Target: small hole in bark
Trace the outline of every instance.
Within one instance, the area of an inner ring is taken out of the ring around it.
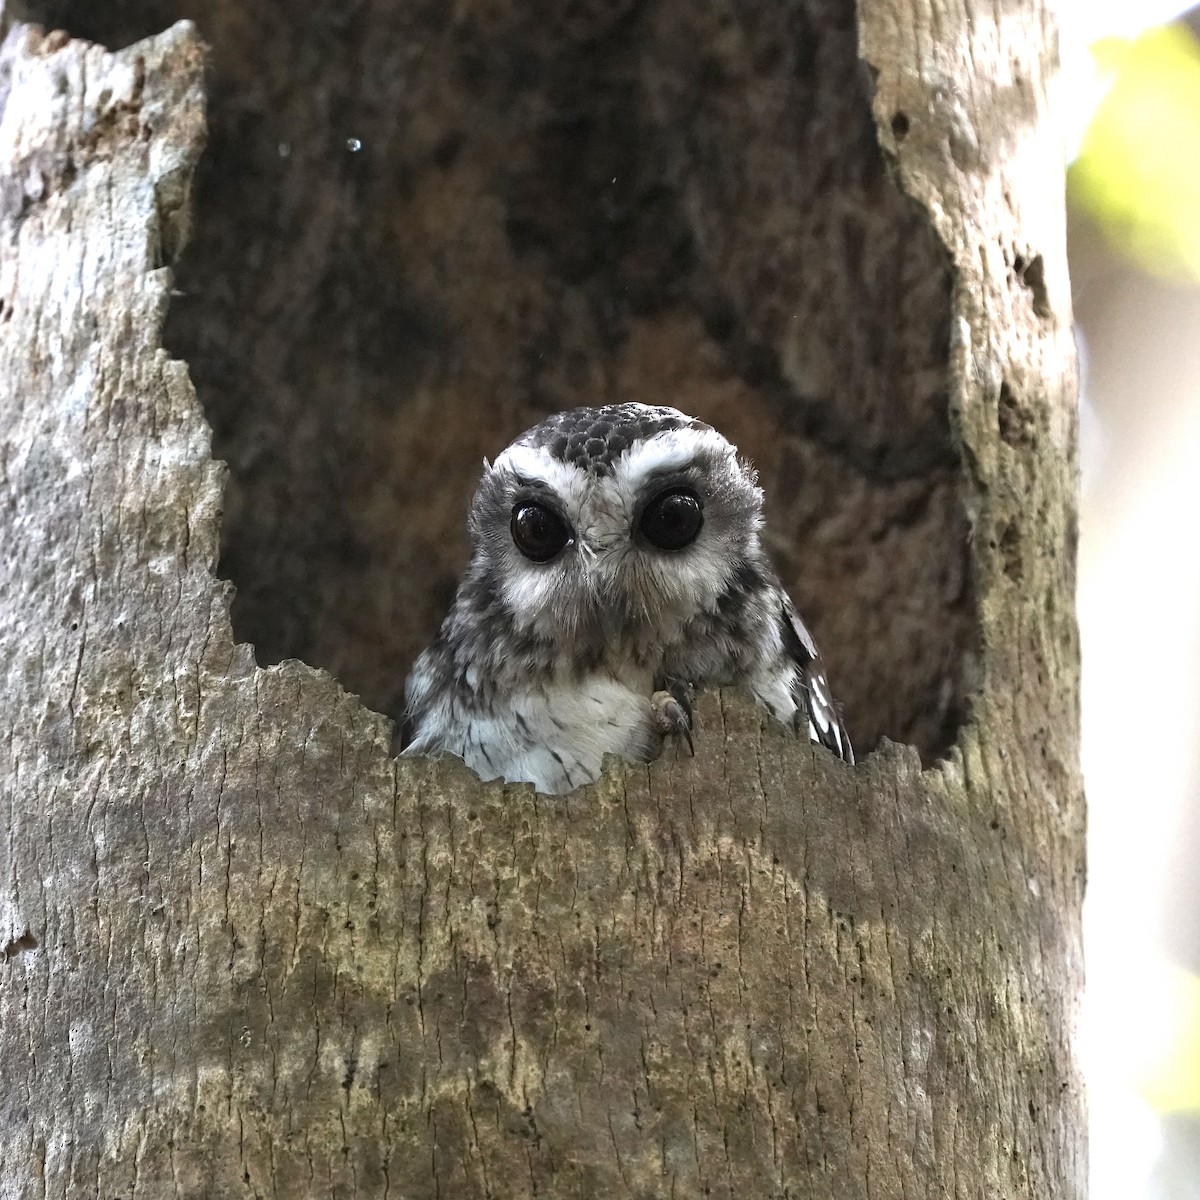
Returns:
[[[997,406],[998,431],[1003,441],[1012,448],[1023,450],[1031,448],[1036,442],[1034,421],[1030,413],[1018,399],[1008,381],[1002,381]]]
[[[1013,256],[1013,273],[1030,294],[1031,302],[1035,315],[1042,319],[1050,318],[1051,311],[1045,279],[1043,258],[1039,253],[1028,260],[1019,253]]]
[[[22,953],[35,950],[39,944],[30,931],[26,930],[19,936],[11,940],[0,949],[0,953],[6,962]]]
[[[1020,534],[1016,525],[1010,522],[1006,524],[999,540],[999,548],[1006,576],[1015,583],[1021,583],[1023,579],[1023,567]]]
[[[910,127],[910,122],[907,114],[902,111],[898,111],[893,116],[891,120],[891,128],[894,136],[897,141],[903,140],[908,134]]]

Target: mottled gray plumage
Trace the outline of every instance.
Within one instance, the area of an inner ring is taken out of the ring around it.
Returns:
[[[690,739],[690,699],[699,686],[742,684],[779,719],[853,763],[853,753],[813,640],[782,588],[760,541],[762,497],[752,470],[713,428],[670,408],[625,404],[556,413],[522,435],[484,473],[469,514],[474,553],[438,637],[416,662],[406,686],[406,753],[459,755],[482,777],[532,782],[542,792],[561,793],[597,778],[605,752],[642,762],[658,755],[664,736],[677,732]]]

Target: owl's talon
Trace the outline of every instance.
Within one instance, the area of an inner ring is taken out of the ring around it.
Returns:
[[[692,736],[690,704],[672,691],[660,690],[652,694],[651,701],[655,727],[661,737],[680,736],[687,742],[690,754],[694,757],[694,745]]]
[[[683,708],[687,716],[689,727],[693,722],[693,707],[696,697],[696,686],[690,680],[678,677],[666,677],[662,686],[673,695]]]

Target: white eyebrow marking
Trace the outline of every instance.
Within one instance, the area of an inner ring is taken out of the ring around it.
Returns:
[[[736,453],[733,446],[721,435],[714,430],[706,428],[682,428],[662,432],[635,443],[614,462],[614,475],[617,486],[625,495],[635,495],[649,476],[683,468],[704,452],[732,458]]]
[[[579,534],[578,527],[594,483],[587,472],[573,464],[566,463],[550,455],[544,448],[517,445],[508,447],[496,460],[492,471],[509,471],[523,482],[543,485],[551,491],[562,505],[568,519]]]

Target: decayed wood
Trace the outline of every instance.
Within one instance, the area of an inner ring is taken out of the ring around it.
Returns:
[[[390,760],[388,724],[322,673],[293,660],[262,670],[232,634],[226,588],[215,579],[223,482],[186,368],[159,349],[172,278],[163,264],[187,236],[188,191],[202,141],[202,54],[186,25],[115,54],[22,26],[11,31],[0,61],[0,719],[7,751],[0,760],[0,1185],[5,1195],[785,1196],[1083,1195],[1082,1117],[1070,1035],[1078,990],[1082,833],[1072,601],[1074,413],[1058,167],[1041,116],[1051,51],[1040,8],[932,13],[898,3],[863,6],[858,39],[875,76],[874,115],[901,192],[873,210],[931,224],[948,257],[950,438],[963,460],[955,495],[966,511],[979,653],[971,718],[946,761],[924,772],[914,750],[888,744],[853,771],[783,735],[737,694],[704,697],[696,757],[612,770],[593,788],[556,800],[478,782],[461,766]],[[747,277],[734,307],[766,343],[783,336]],[[842,6],[804,8],[814,28],[853,29]],[[653,9],[659,36],[684,28],[666,2]],[[735,229],[717,239],[772,239],[774,228]],[[879,439],[889,443],[886,391],[878,390]]]

